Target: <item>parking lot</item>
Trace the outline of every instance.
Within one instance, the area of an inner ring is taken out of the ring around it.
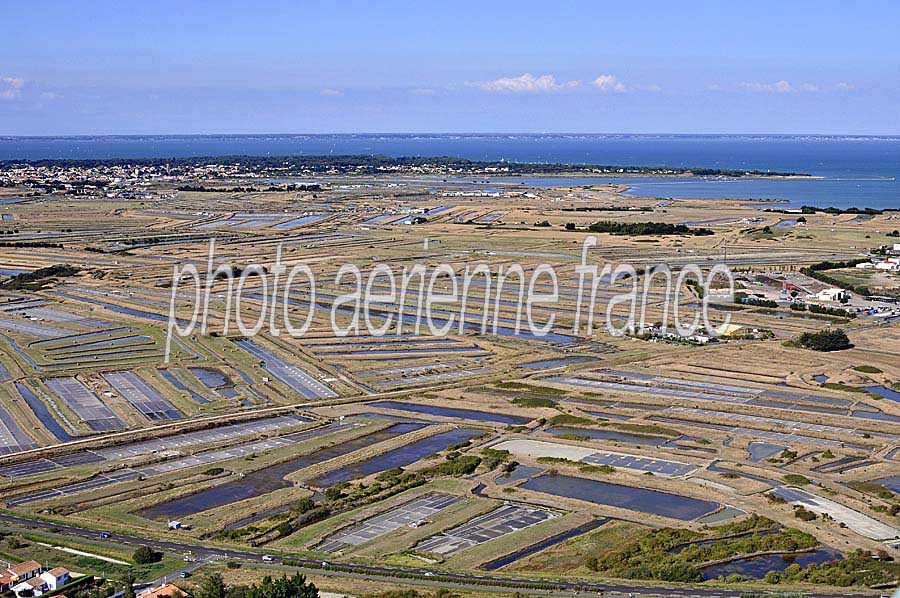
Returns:
[[[380,514],[340,531],[319,544],[316,549],[325,552],[337,552],[349,546],[358,546],[402,527],[407,526],[413,526],[430,518],[451,506],[462,503],[465,499],[461,497],[438,493],[420,497],[393,508],[387,512]]]
[[[447,556],[455,554],[461,551],[532,526],[558,516],[552,512],[515,505],[505,505],[493,511],[424,541],[416,546],[416,550]]]

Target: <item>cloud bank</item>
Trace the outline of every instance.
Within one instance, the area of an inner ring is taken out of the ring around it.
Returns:
[[[24,80],[20,78],[10,77],[0,77],[0,99],[14,99],[20,96],[24,85]]]
[[[469,84],[487,91],[521,93],[544,93],[576,88],[580,86],[581,82],[577,80],[565,82],[557,82],[553,75],[542,75],[536,77],[529,73],[516,77],[500,78],[490,81]]]

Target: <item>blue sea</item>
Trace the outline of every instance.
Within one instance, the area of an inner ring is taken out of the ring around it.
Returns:
[[[788,200],[792,206],[900,208],[900,137],[763,136],[719,135],[576,135],[360,134],[346,135],[134,136],[0,138],[0,160],[58,158],[179,157],[221,155],[265,155],[380,154],[391,156],[455,156],[478,160],[494,160],[647,166],[702,167],[808,173],[824,178],[815,180],[748,180],[629,178],[618,181],[631,185],[632,194],[655,197],[717,197]],[[537,180],[535,184],[550,184],[551,180]]]

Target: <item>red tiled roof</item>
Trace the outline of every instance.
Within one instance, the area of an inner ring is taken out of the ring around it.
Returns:
[[[63,567],[55,567],[47,572],[56,577],[60,577],[69,573],[67,569]]]
[[[158,588],[139,595],[139,598],[162,598],[168,596],[168,597],[181,596],[189,597],[189,594],[188,594],[173,584],[166,584]]]
[[[8,569],[9,571],[16,575],[21,575],[41,568],[41,565],[37,561],[31,560],[14,565]]]

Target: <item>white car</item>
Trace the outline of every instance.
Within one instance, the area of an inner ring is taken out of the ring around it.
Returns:
[[[275,559],[271,556],[269,555],[265,555],[263,556],[262,557],[262,561],[267,562],[273,562],[274,560]]]

